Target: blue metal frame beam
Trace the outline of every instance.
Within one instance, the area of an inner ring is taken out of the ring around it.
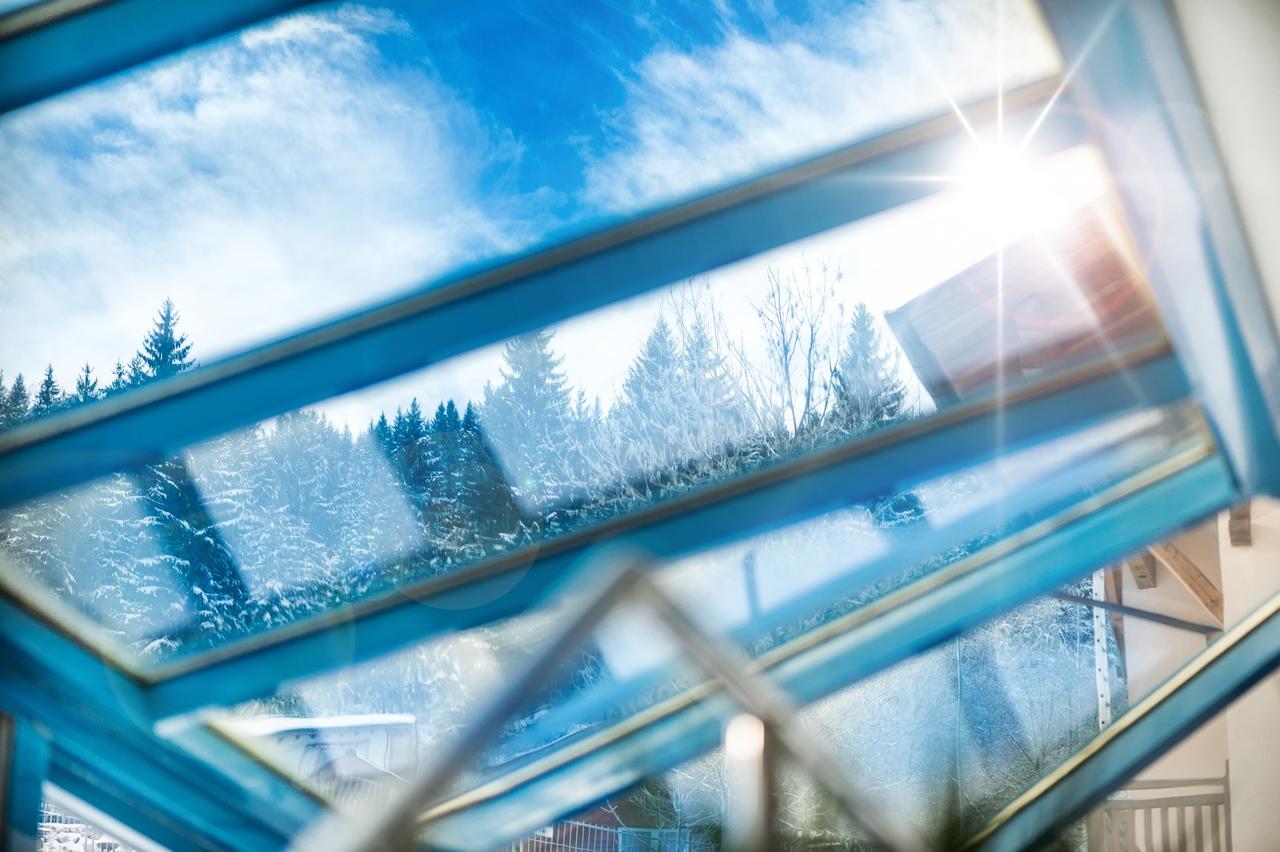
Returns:
[[[79,793],[99,788],[100,784],[86,788],[82,773],[68,766],[66,760],[57,760],[55,750],[55,759],[51,762],[49,779],[44,791],[46,801],[62,812],[79,817],[87,824],[99,829],[127,848],[144,852],[161,852],[165,850],[199,849],[199,845],[184,830],[176,830],[171,824],[153,819],[141,812],[130,802],[116,800],[110,810],[91,805]],[[100,792],[97,797],[102,802],[108,794]],[[127,822],[116,814],[129,814]]]
[[[1060,832],[1169,749],[1223,709],[1280,665],[1280,594],[1250,614],[1055,771],[1018,798],[975,837],[970,847],[997,852],[1030,849],[1052,840]]]
[[[0,848],[7,852],[35,852],[38,845],[38,831],[43,799],[42,789],[49,767],[49,744],[44,735],[33,726],[31,722],[19,715],[10,715],[0,712],[0,814]]]
[[[1162,0],[1042,0],[1043,10],[1068,67],[1074,67],[1070,80],[1071,99],[1084,115],[1099,117],[1090,128],[1106,157],[1166,322],[1227,452],[1249,491],[1280,492],[1280,347],[1251,254],[1171,12]]]
[[[175,825],[188,810],[214,844],[237,849],[248,843],[280,846],[323,808],[319,803],[268,768],[250,760],[231,760],[233,749],[221,742],[219,752],[204,748],[198,759],[190,746],[212,737],[179,733],[172,742],[152,734],[137,684],[30,614],[0,598],[0,622],[6,627],[0,638],[0,706],[8,706],[46,726],[54,739],[54,763],[71,758],[72,767],[61,766],[62,778],[74,769],[80,780],[71,792],[124,823],[135,824],[134,813],[116,810],[121,803],[156,810],[145,817],[154,822]],[[224,759],[208,760],[214,754]]]
[[[1053,591],[1098,566],[1121,557],[1230,503],[1235,492],[1230,473],[1217,456],[1187,466],[1133,493],[1118,488],[1095,504],[1081,505],[1057,527],[1002,555],[1008,542],[934,574],[878,602],[815,631],[790,654],[771,652],[761,659],[771,677],[800,705],[814,701],[939,645],[1016,606]],[[716,747],[731,702],[723,693],[713,692],[663,714],[657,713],[602,747],[577,751],[581,744],[569,741],[563,748],[569,759],[534,773],[523,767],[512,772],[519,782],[498,778],[491,787],[442,804],[435,814],[433,833],[443,841],[470,836],[481,826],[509,825],[509,837],[516,837]]]
[[[1182,400],[1189,391],[1177,360],[1169,354],[1122,369],[1110,362],[1091,378],[1060,376],[1052,393],[1037,389],[950,411],[664,503],[617,521],[544,542],[533,554],[525,551],[304,622],[147,673],[146,704],[156,719],[186,713],[211,705],[230,705],[274,691],[281,682],[364,661],[445,632],[471,628],[523,612],[558,592],[562,581],[590,550],[607,541],[623,541],[663,559],[673,559],[875,497],[895,493],[929,479],[1084,428],[1116,415]]]
[[[211,773],[202,765],[197,772],[184,775],[169,771],[152,751],[140,753],[124,746],[108,732],[104,735],[82,727],[75,731],[56,731],[50,780],[85,802],[144,833],[153,833],[160,829],[184,839],[176,848],[211,850],[276,850],[286,848],[294,826],[273,826],[251,815],[239,803],[225,801],[200,781]]]
[[[0,114],[180,49],[296,8],[312,0],[219,0],[213,3],[200,0],[47,0],[0,16]]]
[[[300,827],[286,809],[274,815],[210,767],[122,719],[97,715],[73,704],[71,697],[34,688],[23,674],[6,667],[0,670],[0,706],[13,707],[19,714],[40,719],[52,742],[50,777],[57,784],[99,810],[146,833],[145,822],[163,825],[187,839],[178,848],[221,849],[276,849],[285,846],[292,832]]]
[[[949,173],[967,141],[955,133],[957,118],[945,115],[626,223],[606,231],[500,263],[480,265],[428,285],[403,298],[146,387],[0,433],[0,508],[172,455],[195,442],[400,375],[489,344],[563,320],[930,195],[945,184],[907,177]],[[1036,134],[1044,153],[1085,142],[1084,120],[1073,113],[1055,110]],[[1005,96],[1009,133],[1032,125],[1052,80]],[[993,102],[970,107],[970,121],[990,120]]]

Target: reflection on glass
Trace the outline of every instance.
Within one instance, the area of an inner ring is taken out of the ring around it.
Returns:
[[[0,117],[0,233],[0,366],[11,383],[21,373],[32,395],[49,365],[62,391],[71,394],[87,360],[104,389],[118,360],[128,374],[132,352],[120,343],[138,339],[153,308],[171,296],[182,306],[204,361],[384,297],[469,262],[501,255],[948,109],[949,97],[965,103],[1054,74],[1059,60],[1031,2],[962,0],[932,10],[905,3],[840,3],[782,10],[691,5],[657,14],[645,3],[534,6],[516,1],[439,9],[398,2],[321,4]]]
[[[164,475],[181,468],[176,463],[147,469],[136,478],[116,475],[10,511],[0,519],[0,580],[8,590],[29,597],[61,614],[73,633],[84,635],[84,619],[142,655],[163,654],[167,634],[182,630],[194,620],[210,620],[227,607],[225,599],[205,595],[213,585],[209,572],[228,563],[206,558],[194,564],[185,554],[202,553],[209,541],[196,539],[189,511],[198,501],[182,501],[181,483]]]
[[[840,635],[841,625],[870,602],[1092,496],[1159,462],[1204,444],[1203,427],[1172,412],[1143,412],[1091,431],[930,482],[899,497],[914,508],[904,516],[877,514],[873,505],[852,507],[672,564],[658,572],[659,585],[708,633],[732,640],[765,670],[801,660],[816,635],[822,641]],[[580,602],[581,593],[520,617],[436,639],[381,660],[288,686],[272,698],[240,706],[217,725],[282,771],[319,789],[339,804],[351,804],[354,788],[377,796],[404,783],[379,775],[379,785],[362,781],[335,783],[320,766],[372,764],[381,773],[402,779],[463,734],[466,725],[550,643]],[[727,709],[724,703],[708,703],[705,677],[647,612],[635,609],[616,611],[543,694],[528,697],[528,708],[495,738],[481,762],[456,783],[453,802],[472,801],[538,817],[538,810],[519,797],[506,803],[506,781],[516,775],[533,782],[626,743],[652,756],[633,728],[639,718],[648,726],[672,719],[715,721]],[[1091,610],[1080,602],[1051,599],[1003,623],[1007,635],[1028,641],[1044,632],[1047,646],[1017,665],[1042,665],[1063,643],[1093,655]],[[1035,684],[1023,679],[1012,686],[1028,693],[1018,700],[1035,703]],[[1045,700],[1063,712],[1080,708],[1055,698]],[[575,788],[571,795],[594,796],[591,782]],[[565,804],[563,795],[540,794],[539,801]],[[993,655],[974,645],[973,660]],[[1080,677],[1093,675],[1092,655]]]
[[[206,442],[175,458],[79,491],[85,521],[51,527],[72,497],[52,497],[0,517],[0,549],[62,599],[108,596],[88,609],[153,662],[228,642],[580,531],[756,470],[999,392],[1164,339],[1094,151],[1077,149],[1031,164],[1011,199],[998,181],[968,179],[935,196],[428,368],[421,372]],[[172,303],[164,303],[133,365],[117,377],[124,385],[181,372],[191,364],[193,346]],[[955,512],[915,492],[883,496],[855,513],[865,529]],[[993,193],[1028,210],[1014,220],[991,214]],[[856,553],[888,552],[886,537],[860,533]],[[1033,484],[1035,464],[1057,465],[1044,453],[1034,465],[1001,473]],[[160,603],[176,577],[185,609]],[[111,608],[150,613],[117,626]],[[928,253],[917,250],[921,232],[937,235]],[[86,535],[94,547],[82,557],[70,553]],[[791,572],[783,585],[809,582]]]

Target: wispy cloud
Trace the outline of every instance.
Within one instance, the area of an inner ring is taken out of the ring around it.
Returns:
[[[487,198],[481,187],[485,171],[519,159],[520,147],[505,131],[493,128],[421,65],[393,65],[379,48],[383,40],[411,37],[407,24],[392,13],[347,5],[334,11],[289,16],[171,60],[9,115],[0,127],[0,290],[0,368],[33,374],[50,358],[64,383],[87,358],[103,373],[136,346],[161,298],[175,297],[201,358],[207,359],[389,293],[469,257],[509,250],[523,239],[514,211],[520,200]]]
[[[607,208],[623,208],[663,200],[842,143],[947,108],[947,96],[960,100],[994,93],[1000,76],[999,51],[1003,43],[1005,74],[1009,84],[1053,73],[1056,58],[1026,2],[978,0],[941,4],[904,0],[874,0],[800,24],[765,14],[764,34],[739,26],[730,13],[722,11],[721,38],[715,43],[694,47],[659,46],[626,77],[627,104],[607,119],[612,131],[607,148],[598,151],[587,171],[587,200]]]

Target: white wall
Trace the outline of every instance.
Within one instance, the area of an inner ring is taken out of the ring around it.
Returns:
[[[1280,672],[1261,683],[1231,706],[1226,713],[1230,767],[1233,844],[1236,852],[1274,852],[1280,848]],[[1269,596],[1280,590],[1280,502],[1255,500],[1253,506],[1253,544],[1248,547],[1231,547],[1227,533],[1225,513],[1220,520],[1221,559],[1224,587],[1224,612],[1228,624],[1236,622]]]
[[[1280,2],[1272,0],[1174,0],[1187,48],[1245,224],[1273,312],[1280,308],[1280,242],[1273,236],[1280,231],[1280,169],[1277,165],[1275,144],[1280,137],[1280,110],[1274,106],[1280,90],[1280,51],[1275,48],[1280,33]]]
[[[1126,661],[1130,702],[1135,703],[1184,665],[1207,645],[1202,635],[1127,616],[1125,623]],[[1169,751],[1137,777],[1144,780],[1164,780],[1215,777],[1224,775],[1227,750],[1227,722],[1221,717],[1212,721]],[[1166,568],[1156,565],[1156,587],[1138,590],[1129,571],[1124,571],[1124,601],[1127,605],[1207,625],[1211,619],[1197,601]],[[1216,523],[1208,523],[1171,541],[1221,589]]]

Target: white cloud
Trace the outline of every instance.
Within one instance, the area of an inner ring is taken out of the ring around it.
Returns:
[[[350,5],[328,12],[288,16],[142,71],[5,117],[0,134],[0,368],[34,377],[50,359],[65,385],[87,358],[103,374],[135,349],[161,299],[172,295],[204,361],[389,295],[468,258],[512,250],[540,231],[534,198],[490,197],[479,189],[486,169],[517,166],[524,150],[508,131],[492,126],[423,68],[389,67],[378,41],[412,36],[407,23],[387,11]],[[941,7],[912,0],[876,0],[801,27],[770,15],[767,35],[749,36],[722,11],[722,37],[713,44],[684,50],[662,44],[625,73],[626,104],[607,118],[606,150],[586,155],[584,204],[617,209],[670,198],[939,109],[938,75],[962,98],[994,86],[994,0],[966,0]],[[896,219],[882,217],[717,271],[736,321],[747,324],[768,264],[799,264],[801,253],[842,267],[857,298],[881,302],[907,278],[930,284],[957,268],[951,250],[904,265],[901,245],[923,224],[918,205]],[[659,296],[565,325],[557,340],[573,382],[608,401],[656,313]],[[329,403],[322,408],[356,428],[378,408],[393,409],[416,393],[428,407],[441,397],[474,398],[497,369],[496,348]],[[1020,3],[1006,0],[1007,65],[1017,78],[1049,73],[1054,60]]]
[[[628,94],[626,106],[608,119],[613,131],[609,149],[599,153],[587,171],[587,199],[606,208],[632,208],[700,189],[947,109],[944,90],[958,101],[995,92],[998,78],[997,45],[1002,43],[1007,86],[1053,73],[1058,60],[1027,3],[1016,0],[967,0],[943,4],[913,0],[872,0],[799,26],[772,16],[765,36],[750,35],[726,19],[719,42],[686,50],[666,45],[649,54],[624,81]]]
[[[508,134],[492,127],[423,69],[389,66],[374,38],[405,35],[408,25],[387,12],[349,5],[331,12],[293,15],[155,65],[9,115],[0,126],[0,287],[0,368],[32,378],[50,359],[64,385],[87,358],[104,375],[117,357],[129,359],[162,298],[173,296],[203,361],[383,297],[468,258],[514,249],[525,237],[516,222],[520,199],[494,200],[480,191],[483,171],[519,160],[520,146]]]

